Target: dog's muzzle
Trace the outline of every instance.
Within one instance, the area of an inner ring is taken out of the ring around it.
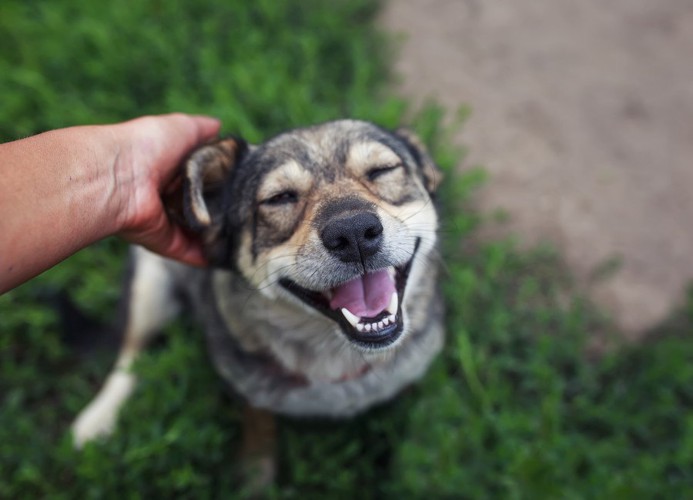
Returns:
[[[367,271],[328,289],[319,291],[306,289],[288,278],[279,279],[280,284],[298,298],[339,324],[343,332],[350,341],[367,350],[374,350],[390,346],[399,339],[404,329],[402,307],[407,281],[413,261],[421,240],[417,240],[411,257],[404,265],[387,267],[371,271]],[[356,221],[352,220],[352,225],[341,224],[321,232],[323,242],[333,255],[344,262],[362,262],[362,269],[366,269],[367,254],[375,255],[381,246],[382,234],[382,226],[377,218],[355,216]]]
[[[330,283],[329,288],[321,290],[310,290],[287,278],[280,279],[280,284],[298,298],[339,324],[343,332],[350,341],[367,350],[374,350],[392,345],[401,335],[404,329],[402,306],[405,288],[411,265],[419,244],[418,239],[409,261],[398,265],[383,255],[384,229],[381,221],[372,204],[354,196],[335,200],[323,206],[314,222],[322,245],[334,263],[338,262],[340,267],[351,270],[344,273],[344,280]]]

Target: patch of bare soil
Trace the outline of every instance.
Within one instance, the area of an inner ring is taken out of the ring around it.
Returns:
[[[465,165],[482,164],[492,177],[477,198],[482,211],[505,210],[511,217],[501,232],[516,234],[525,245],[548,240],[560,249],[578,278],[587,282],[590,275],[605,262],[617,258],[622,264],[614,275],[591,287],[593,298],[604,305],[627,335],[634,339],[665,318],[683,297],[683,289],[693,278],[693,3],[689,0],[582,0],[393,0],[388,3],[380,21],[389,31],[405,34],[396,69],[402,77],[401,92],[417,102],[432,97],[452,111],[462,104],[470,104],[474,113],[457,139],[471,151]]]

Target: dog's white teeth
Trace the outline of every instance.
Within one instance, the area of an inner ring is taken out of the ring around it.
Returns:
[[[341,308],[341,311],[344,317],[357,331],[362,333],[377,332],[383,330],[386,326],[396,323],[396,314],[390,314],[377,322],[368,323],[362,322],[363,319],[355,315],[346,308]],[[393,298],[390,303],[390,307],[394,306],[395,309],[398,305],[397,293],[393,293]]]
[[[347,320],[353,327],[358,328],[360,325],[360,318],[352,313],[347,309],[345,308],[341,308],[341,311],[344,316]]]
[[[399,301],[398,294],[395,290],[392,295],[387,310],[392,316],[396,315],[398,311]]]

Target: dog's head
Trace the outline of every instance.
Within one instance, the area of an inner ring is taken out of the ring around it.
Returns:
[[[405,290],[425,272],[428,259],[436,244],[437,216],[431,199],[440,179],[440,173],[418,139],[409,131],[388,132],[370,123],[346,120],[286,132],[258,146],[250,146],[238,138],[221,139],[195,151],[185,166],[185,195],[186,217],[191,227],[202,233],[212,265],[231,268],[240,273],[251,286],[269,298],[282,300],[334,321],[336,334],[342,334],[359,349],[372,351],[395,345],[406,330]]]

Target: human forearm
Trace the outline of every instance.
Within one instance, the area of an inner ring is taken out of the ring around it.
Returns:
[[[112,170],[117,153],[117,148],[109,127],[89,126],[57,130],[0,146],[0,243],[0,293],[31,277],[38,272],[51,266],[78,250],[105,236],[119,231],[118,209],[122,204],[122,193],[115,184],[116,176]]]

